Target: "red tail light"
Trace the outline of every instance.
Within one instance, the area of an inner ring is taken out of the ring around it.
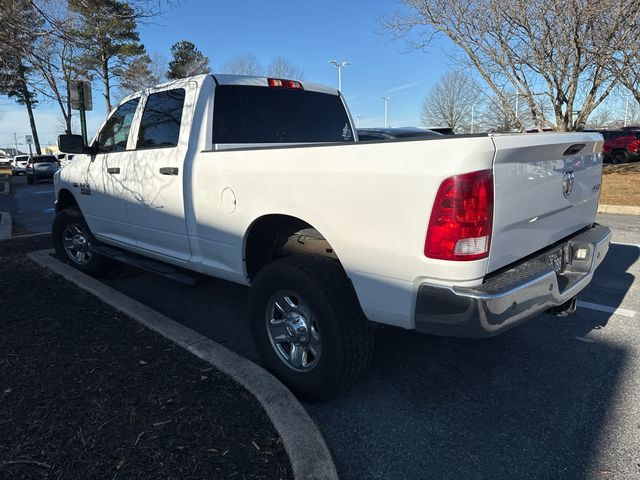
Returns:
[[[281,79],[269,78],[268,81],[269,87],[282,88],[298,89],[302,90],[303,87],[301,83],[297,81]]]
[[[638,152],[640,149],[640,140],[634,140],[628,144],[627,149],[632,152]]]
[[[484,170],[451,177],[444,180],[438,190],[431,215],[425,244],[424,253],[427,257],[446,260],[465,261],[481,259],[488,257],[492,230],[493,212],[493,177],[492,170]]]

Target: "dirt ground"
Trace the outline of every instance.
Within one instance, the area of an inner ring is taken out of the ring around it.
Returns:
[[[640,206],[640,161],[634,163],[620,164],[618,165],[608,164],[604,166],[603,173],[602,189],[600,203],[607,205],[617,205]]]

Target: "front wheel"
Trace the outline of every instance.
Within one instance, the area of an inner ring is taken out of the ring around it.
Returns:
[[[336,392],[349,386],[365,373],[370,363],[373,347],[373,333],[370,325],[362,313],[351,284],[339,263],[326,257],[314,255],[299,255],[279,259],[266,266],[258,273],[251,287],[249,302],[251,330],[254,341],[265,366],[296,393],[308,399],[328,398]]]
[[[54,246],[56,253],[60,259],[86,273],[95,275],[103,272],[106,267],[106,260],[92,250],[92,245],[96,243],[96,240],[91,233],[81,212],[74,208],[68,208],[58,213],[54,220],[52,228],[52,234]]]

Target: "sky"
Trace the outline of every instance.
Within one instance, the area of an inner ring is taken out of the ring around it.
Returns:
[[[169,61],[171,44],[184,39],[191,41],[208,57],[214,73],[234,56],[253,53],[265,67],[273,57],[281,55],[304,71],[305,80],[337,87],[338,79],[337,68],[328,62],[333,59],[352,62],[343,71],[343,91],[354,120],[359,116],[360,127],[384,126],[384,103],[381,97],[389,96],[388,117],[390,126],[420,126],[420,112],[423,100],[439,77],[453,66],[446,52],[453,48],[446,40],[438,41],[426,51],[409,51],[406,40],[394,40],[382,35],[379,17],[394,11],[401,5],[393,0],[341,1],[336,0],[285,2],[246,1],[218,2],[202,0],[180,0],[178,4],[161,17],[139,27],[141,40],[150,54],[159,54]],[[24,135],[30,133],[26,108],[5,97],[0,97],[0,146],[12,146],[15,131],[20,149],[24,150]],[[43,102],[34,110],[41,144],[54,144],[63,126],[58,109],[54,104]],[[93,135],[106,115],[98,81],[93,84],[94,111],[87,112],[89,137]]]

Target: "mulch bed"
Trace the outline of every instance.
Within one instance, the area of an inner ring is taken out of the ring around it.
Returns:
[[[256,400],[241,387],[215,369],[138,324],[60,277],[36,265],[25,257],[26,252],[51,247],[50,238],[44,236],[0,242],[0,479],[141,479],[154,478],[207,479],[283,479],[292,477],[288,459],[276,432]]]

